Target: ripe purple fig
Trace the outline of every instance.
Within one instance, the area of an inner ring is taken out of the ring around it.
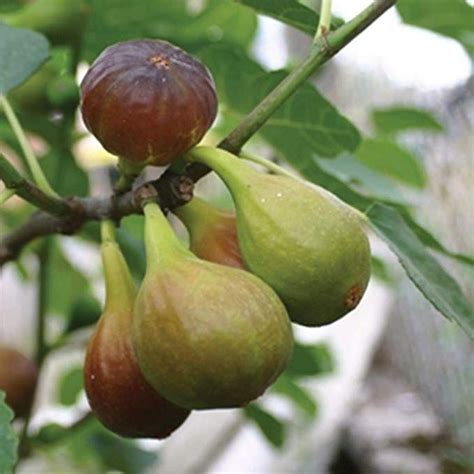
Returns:
[[[82,96],[81,109],[86,126],[109,152],[137,166],[151,165],[162,166],[168,164],[177,157],[197,144],[213,123],[217,110],[217,98],[213,79],[206,67],[193,57],[181,49],[167,42],[158,40],[133,40],[116,44],[103,51],[90,68],[81,85]]]
[[[134,305],[133,343],[140,367],[148,382],[167,398],[177,404],[190,409],[230,408],[243,406],[260,396],[287,366],[292,350],[292,330],[285,308],[273,290],[262,281],[246,271],[200,260],[181,244],[157,204],[148,202],[145,207],[145,243],[147,254],[147,271]]]
[[[189,410],[176,406],[164,398],[147,383],[141,372],[136,360],[131,341],[132,310],[136,292],[127,265],[115,240],[104,237],[101,249],[106,281],[106,302],[104,312],[88,345],[84,370],[85,389],[92,410],[98,419],[110,430],[124,437],[139,438],[154,438],[161,439],[167,437],[183,423],[189,414]]]
[[[216,207],[197,197],[194,197],[191,202],[178,208],[173,211],[185,225],[190,235],[190,248],[193,253],[201,259],[220,264],[237,268],[243,268],[243,265],[237,235],[237,229],[235,213],[223,210]]]
[[[4,391],[6,395],[6,402],[12,409],[16,416],[22,416],[26,414],[31,406],[37,381],[38,371],[34,362],[16,350],[6,346],[0,346],[0,390]]]

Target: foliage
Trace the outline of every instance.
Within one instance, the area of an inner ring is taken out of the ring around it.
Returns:
[[[444,269],[430,250],[469,265],[474,264],[472,257],[449,251],[434,235],[414,219],[412,193],[422,192],[428,182],[423,163],[414,151],[399,143],[400,134],[415,130],[420,133],[441,133],[444,125],[427,112],[404,106],[372,111],[375,136],[365,136],[309,82],[304,82],[254,135],[250,144],[266,144],[277,159],[284,162],[310,182],[324,187],[366,215],[376,233],[385,240],[399,259],[408,276],[427,299],[446,317],[457,322],[470,336],[474,338],[474,318],[458,284]],[[80,48],[68,46],[50,49],[46,38],[37,32],[0,25],[0,96],[12,92],[35,72],[56,61],[59,77],[75,72],[79,60],[93,61],[104,48],[116,42],[139,37],[152,37],[166,39],[197,55],[211,70],[216,80],[220,105],[220,119],[210,135],[213,140],[221,140],[259,104],[275,86],[292,75],[291,70],[267,71],[251,53],[257,30],[257,14],[264,14],[312,36],[315,32],[320,15],[295,0],[206,0],[195,10],[184,0],[145,0],[130,2],[119,0],[88,0],[90,15]],[[45,425],[31,442],[34,449],[55,452],[65,449],[77,470],[143,472],[156,460],[156,455],[142,449],[136,443],[122,440],[108,432],[94,420],[87,420],[76,429],[55,425]],[[42,114],[18,108],[18,117],[26,130],[41,139],[45,149],[41,165],[54,189],[62,196],[86,196],[89,192],[89,173],[76,161],[73,150],[81,136],[74,125],[75,108],[49,101],[48,110]],[[46,317],[59,316],[63,326],[60,346],[99,319],[100,311],[87,275],[70,260],[63,248],[61,238],[53,238],[43,276],[43,309]],[[306,378],[324,375],[335,368],[329,349],[326,345],[305,345],[297,342],[290,366],[274,386],[273,395],[287,399],[297,414],[312,420],[317,415],[319,406],[305,386]],[[399,0],[397,8],[404,21],[456,39],[473,54],[473,9],[465,0],[438,0],[427,6],[415,0]],[[145,268],[142,217],[135,215],[123,219],[118,239],[136,280],[141,280]],[[245,418],[254,423],[273,446],[283,448],[290,422],[277,416],[261,403],[254,403],[244,409]],[[0,401],[0,472],[9,472],[16,461],[17,437],[10,424],[12,415],[1,396]],[[81,368],[74,366],[61,375],[56,394],[59,402],[66,406],[76,406],[82,392]],[[32,205],[23,204],[16,207],[1,206],[0,220],[7,233],[15,229],[32,213]],[[5,118],[0,116],[0,140],[21,158],[21,149]],[[77,236],[93,246],[99,241],[97,225],[89,221]],[[11,0],[0,5],[0,14],[19,7],[18,2]],[[390,280],[383,263],[378,260],[374,264],[379,274]],[[23,255],[37,253],[39,246],[36,241],[25,249]],[[20,258],[16,263],[26,277],[33,277]],[[343,24],[339,19],[332,19],[332,30]]]
[[[13,411],[5,404],[5,396],[4,392],[0,391],[0,472],[7,474],[13,471],[13,468],[17,460],[17,453],[18,439],[10,423],[13,419]]]

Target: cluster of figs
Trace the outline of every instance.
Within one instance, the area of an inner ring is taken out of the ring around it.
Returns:
[[[114,237],[114,226],[108,220],[102,223],[102,254],[106,285],[105,309],[88,346],[85,364],[85,388],[92,409],[99,420],[112,431],[127,437],[164,438],[181,425],[193,410],[243,407],[262,395],[286,368],[292,353],[293,339],[291,322],[312,327],[332,323],[356,307],[365,291],[370,276],[370,250],[363,223],[356,212],[326,191],[289,176],[264,173],[229,152],[212,147],[196,146],[214,121],[218,109],[214,82],[208,70],[194,57],[167,42],[156,40],[135,40],[117,44],[106,49],[90,68],[81,85],[81,108],[85,124],[107,150],[119,157],[122,172],[137,172],[147,165],[165,166],[180,156],[209,167],[217,173],[231,193],[235,206],[235,212],[224,211],[197,197],[174,211],[190,233],[189,249],[177,236],[158,204],[152,200],[143,204],[145,220],[146,273],[138,290],[133,282],[126,262]]]

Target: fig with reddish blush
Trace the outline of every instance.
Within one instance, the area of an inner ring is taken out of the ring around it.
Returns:
[[[164,166],[168,164],[178,156],[198,143],[213,123],[217,110],[217,100],[214,82],[207,68],[196,59],[181,49],[167,42],[158,40],[133,40],[116,44],[103,51],[90,68],[81,85],[81,108],[84,121],[87,127],[108,151],[126,161],[126,164],[138,167],[146,165]]]
[[[115,433],[125,437],[162,439],[168,436],[182,424],[189,415],[190,411],[177,406],[165,399],[150,386],[142,375],[136,360],[131,341],[132,309],[136,292],[129,270],[118,245],[114,240],[110,223],[103,223],[103,240],[101,248],[106,284],[106,301],[105,308],[87,348],[84,372],[85,390],[92,410],[101,423]]]
[[[233,212],[220,209],[195,196],[191,202],[172,211],[179,217],[189,232],[190,240],[190,249],[195,255],[204,260],[228,266],[239,268],[243,268],[242,260],[237,236],[236,217]]]
[[[133,324],[133,343],[140,367],[147,380],[161,393],[176,404],[192,409],[205,409],[241,407],[261,395],[286,367],[291,355],[293,342],[291,326],[285,308],[273,290],[257,277],[241,269],[228,267],[199,259],[181,244],[158,205],[151,202],[145,205],[145,244],[147,256],[147,271],[135,301]]]
[[[280,297],[285,305],[292,321],[307,326],[319,326],[334,322],[355,308],[361,300],[370,279],[370,246],[360,214],[323,188],[308,185],[301,180],[290,176],[260,173],[242,160],[228,152],[210,147],[197,147],[189,152],[191,159],[209,166],[221,177],[231,192],[236,210],[239,245],[245,267],[272,287]]]
[[[20,352],[10,347],[1,345],[0,348],[0,390],[4,391],[6,395],[6,402],[12,409],[16,416],[22,416],[26,414],[31,406],[37,381],[38,371],[35,363]]]

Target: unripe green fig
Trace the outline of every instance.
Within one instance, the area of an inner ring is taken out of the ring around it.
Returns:
[[[195,255],[204,260],[228,266],[239,268],[243,268],[242,260],[237,235],[237,226],[235,213],[223,210],[216,207],[197,197],[194,197],[191,202],[172,211],[177,215],[184,224],[188,231],[190,236],[190,249]]]
[[[239,243],[245,265],[253,273],[270,285],[278,294],[287,308],[292,321],[307,326],[318,326],[332,323],[356,307],[363,295],[370,277],[370,247],[359,214],[326,190],[308,185],[298,179],[286,176],[263,174],[228,152],[208,147],[198,147],[191,152],[191,159],[208,165],[221,177],[231,192],[236,208]]]
[[[86,394],[93,412],[103,425],[112,431],[124,437],[161,439],[167,437],[183,423],[190,412],[169,402],[158,393],[147,383],[140,370],[134,354],[131,340],[132,310],[136,292],[129,270],[117,243],[113,240],[104,239],[101,249],[106,281],[106,301],[105,308],[87,348],[84,370],[84,378]]]
[[[0,390],[4,391],[6,395],[6,402],[12,409],[16,416],[22,416],[26,414],[31,406],[37,381],[38,371],[35,363],[31,360],[16,350],[0,344]]]
[[[145,243],[147,255],[147,271],[134,306],[133,341],[140,367],[148,382],[167,398],[177,404],[190,409],[228,408],[244,406],[262,394],[287,366],[292,350],[292,335],[291,326],[284,306],[271,288],[255,276],[243,270],[219,265],[199,259],[181,244],[157,204],[148,202],[145,207]]]
[[[80,99],[79,88],[74,77],[70,75],[63,75],[54,79],[47,87],[47,96],[49,101],[52,106],[65,110],[74,110],[79,105]]]
[[[53,45],[71,44],[77,42],[84,29],[89,11],[89,8],[84,0],[36,0],[15,11],[0,15],[0,20],[9,25],[15,27],[32,29],[45,35]]]

